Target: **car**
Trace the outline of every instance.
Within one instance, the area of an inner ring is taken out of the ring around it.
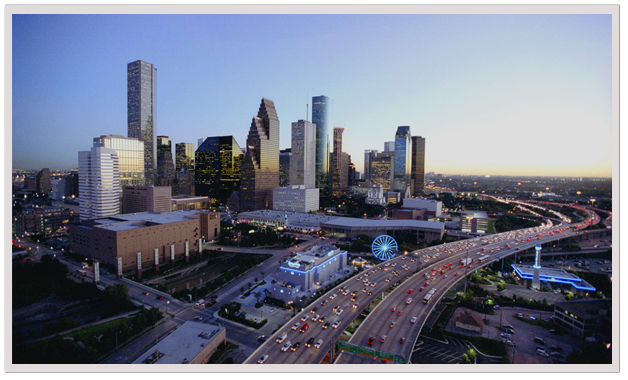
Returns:
[[[321,303],[322,307],[323,306],[327,304],[328,300],[323,300]]]
[[[366,294],[369,296],[370,296],[374,293],[371,291],[370,291]]]
[[[409,298],[406,300],[406,304],[410,304],[412,302],[412,298]]]
[[[381,339],[380,337],[380,342],[383,343],[385,342],[387,337],[386,335],[382,335]]]
[[[412,294],[413,293],[413,289],[408,289],[407,293]]]
[[[262,364],[268,359],[269,355],[267,354],[266,354],[261,357],[260,358],[257,362],[258,364]]]
[[[300,324],[301,323],[297,322],[292,326],[292,330],[297,330],[299,328]]]
[[[421,288],[420,286],[419,291],[422,292],[424,288],[422,286]]]
[[[329,298],[332,300],[336,298],[337,296],[337,294],[332,294]]]
[[[151,294],[149,292],[145,292],[144,295],[147,296]]]
[[[400,338],[399,342],[400,344],[404,344],[405,342],[405,337],[401,337],[403,338]]]
[[[357,295],[357,291],[353,291],[351,294],[352,297],[355,297]]]
[[[362,292],[363,291],[365,294],[367,292],[367,288],[363,288]]]
[[[397,313],[398,316],[401,316],[403,313],[403,311],[399,310]]]
[[[392,323],[391,321],[390,328],[394,328],[394,327],[396,323],[396,321],[393,321]]]
[[[202,321],[203,319],[203,317],[201,316],[196,316],[195,319],[199,321]]]
[[[387,279],[384,281],[389,282],[391,281],[391,278],[385,278]]]
[[[262,341],[266,341],[268,338],[264,335],[262,335],[258,337],[258,340]]]
[[[518,313],[517,316],[519,318],[523,318],[523,314],[522,313]]]
[[[443,279],[447,278],[447,275],[443,275],[442,277]]]
[[[340,305],[336,305],[338,306],[336,306],[332,309],[335,313],[339,308],[340,310]]]
[[[414,324],[415,322],[416,324],[417,318],[416,316],[415,316],[411,318],[410,322]]]
[[[311,314],[315,314],[317,312],[318,308],[319,307],[314,307],[310,312]]]
[[[395,312],[396,310],[395,306],[394,308],[393,306],[391,309],[391,312]]]
[[[318,321],[321,323],[324,323],[326,319],[326,317],[324,316],[322,317],[320,317]]]
[[[536,348],[538,349],[536,351],[538,355],[545,357],[549,357],[549,354],[544,350]]]
[[[301,319],[301,321],[305,322],[306,321],[308,320],[308,317],[304,315]]]
[[[319,339],[314,346],[317,350],[318,349],[322,346],[323,342],[323,340],[321,339]]]
[[[340,309],[336,312],[336,316],[337,314],[338,316],[342,314],[343,310],[344,309]]]
[[[317,314],[316,315],[312,317],[312,321],[317,321],[320,316],[321,315]]]
[[[357,304],[353,304],[352,308],[353,306],[353,309],[357,309],[359,305],[360,304],[355,303]]]
[[[287,341],[284,345],[283,347],[282,345],[281,351],[285,352],[289,349],[291,345],[291,341]]]
[[[323,326],[322,328],[324,329],[328,329],[329,325],[330,327],[330,322],[326,322]]]
[[[551,352],[551,354],[550,355],[555,358],[559,358],[561,359],[565,357],[560,353],[558,352]]]
[[[162,296],[158,296],[157,299],[158,300],[162,300],[166,298]],[[202,303],[201,301],[200,305],[204,305],[203,301]]]
[[[338,320],[331,326],[335,329],[337,329],[341,323],[341,322],[342,321]]]
[[[498,305],[494,305],[493,308],[493,310],[499,310],[500,308],[500,306]]]
[[[314,342],[314,338],[312,336],[305,344],[305,346],[309,348],[310,347],[311,347]]]
[[[357,300],[357,296],[355,296],[351,298],[351,301],[354,302]]]
[[[300,342],[295,342],[290,349],[294,352],[295,351],[299,348],[300,344]]]
[[[367,342],[368,345],[373,346],[374,340],[375,338],[374,337],[370,337]]]

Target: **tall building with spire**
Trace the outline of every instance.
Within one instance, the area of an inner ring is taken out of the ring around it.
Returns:
[[[412,192],[414,196],[420,196],[424,194],[425,178],[425,138],[418,136],[412,136],[412,168],[411,172],[412,188],[413,186]]]
[[[272,208],[273,189],[279,187],[279,121],[273,100],[262,98],[257,117],[253,118],[247,138],[246,149],[242,166],[240,210],[247,211]]]
[[[156,156],[156,70],[153,64],[139,60],[127,64],[127,109],[128,137],[134,137],[144,142],[144,154],[145,180],[147,185],[154,185],[156,178],[157,165]]]
[[[325,189],[329,187],[329,173],[330,167],[329,160],[331,150],[329,112],[329,98],[325,96],[321,95],[312,98],[312,123],[316,125],[316,187],[321,188],[325,193]]]
[[[395,138],[394,164],[393,175],[393,190],[401,193],[403,198],[410,186],[411,172],[411,144],[412,144],[410,128],[409,126],[399,126],[396,133]]]

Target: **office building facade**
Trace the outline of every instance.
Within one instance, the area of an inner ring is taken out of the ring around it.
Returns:
[[[331,149],[329,111],[329,98],[325,96],[321,95],[312,98],[312,122],[316,127],[316,187],[323,188],[328,185],[329,179],[329,161]]]
[[[172,186],[175,178],[175,168],[172,153],[172,144],[171,139],[167,136],[157,136],[157,179],[156,184],[162,186]]]
[[[92,147],[90,151],[80,151],[78,155],[79,157],[79,210],[81,222],[90,219],[118,215],[120,212],[120,194],[119,161],[115,150],[109,148],[99,147]]]
[[[145,180],[144,149],[144,142],[136,138],[131,138],[118,135],[102,135],[93,139],[93,147],[103,147],[113,149],[116,153],[118,157],[120,181],[120,192],[122,192],[122,188],[127,185],[136,186],[140,186],[145,185],[146,179]]]
[[[280,151],[279,160],[279,165],[280,169],[279,176],[279,187],[285,187],[290,185],[291,155],[292,157],[291,148],[288,148]]]
[[[155,184],[155,179],[157,168],[157,162],[155,158],[156,148],[156,70],[153,64],[139,60],[127,64],[127,107],[128,129],[128,137],[134,137],[144,142],[144,161],[146,184],[151,185]]]
[[[273,191],[273,210],[306,213],[312,211],[317,212],[319,209],[319,189],[315,188],[307,188],[303,185],[291,185],[291,186],[276,188]]]
[[[176,171],[181,172],[194,171],[194,165],[195,153],[194,144],[190,143],[177,143],[175,148],[176,150]]]
[[[395,154],[394,159],[393,190],[402,193],[402,198],[410,186],[411,170],[411,145],[412,143],[410,130],[410,126],[399,126],[395,136]]]
[[[37,193],[44,194],[48,194],[51,188],[50,173],[48,168],[44,168],[36,174],[36,189]]]
[[[381,185],[384,191],[390,191],[392,187],[393,171],[395,152],[382,152],[371,158],[370,167],[370,185]]]
[[[425,138],[420,136],[412,136],[412,165],[411,174],[412,192],[414,196],[419,196],[423,195],[425,184]]]
[[[331,168],[330,170],[331,176],[332,194],[339,194],[343,189],[341,178],[341,169],[343,165],[342,154],[342,137],[344,132],[344,128],[340,127],[333,127],[333,151],[331,154]],[[344,190],[346,190],[346,186],[345,184]]]
[[[290,168],[290,185],[303,185],[307,188],[316,188],[316,159],[317,155],[316,148],[317,135],[316,126],[312,123],[306,120],[300,120],[297,122],[293,122],[292,125],[291,149],[292,153]]]
[[[212,199],[212,202],[224,205],[232,192],[240,190],[242,166],[243,164],[244,153],[233,136],[207,137],[195,153],[195,196],[206,196]]]
[[[247,147],[242,165],[240,209],[246,211],[264,209],[271,209],[273,189],[279,187],[279,121],[273,100],[263,98],[261,102],[257,117],[253,118],[247,139]]]
[[[384,152],[394,152],[395,150],[395,141],[384,142]]]
[[[377,155],[378,151],[379,150],[365,150],[364,161],[364,178],[367,183],[368,185],[368,183],[371,178],[371,159]]]
[[[123,202],[122,213],[125,214],[143,212],[172,212],[171,199],[172,194],[170,186],[125,186],[123,189]]]

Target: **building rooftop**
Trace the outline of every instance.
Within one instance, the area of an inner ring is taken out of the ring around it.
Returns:
[[[609,310],[612,308],[612,299],[602,299],[598,300],[575,300],[563,302],[558,302],[554,305],[565,310],[582,318],[589,316],[599,315],[599,314]]]
[[[224,328],[210,324],[192,321],[188,321],[183,324],[172,333],[136,360],[133,364],[183,364],[190,361],[196,357]],[[160,358],[156,360],[150,358],[154,354],[157,349],[160,354]]]
[[[594,291],[597,289],[574,274],[559,268],[553,268],[541,267],[539,271],[539,280],[554,283],[558,283],[570,285],[579,290]],[[528,265],[512,264],[513,270],[520,278],[527,279],[533,279],[534,275],[534,266]]]
[[[486,211],[468,210],[464,210],[466,211],[461,211],[461,214],[465,214],[463,215],[468,216],[475,218],[489,219],[487,218],[489,218]]]
[[[94,220],[94,227],[115,231],[121,231],[145,227],[153,225],[175,223],[190,220],[193,216],[206,211],[200,210],[181,210],[166,213],[150,212],[145,212],[126,214],[122,214],[106,218]]]
[[[389,228],[412,227],[416,228],[437,230],[440,231],[445,224],[441,222],[432,222],[416,220],[382,220],[364,219],[339,217],[337,219],[325,222],[323,224],[327,226],[346,227],[384,227]]]

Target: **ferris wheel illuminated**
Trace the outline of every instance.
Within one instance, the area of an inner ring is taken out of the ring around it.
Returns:
[[[373,241],[372,246],[372,251],[374,256],[380,260],[385,261],[390,259],[395,256],[398,249],[397,243],[391,236],[387,235],[380,235]]]

